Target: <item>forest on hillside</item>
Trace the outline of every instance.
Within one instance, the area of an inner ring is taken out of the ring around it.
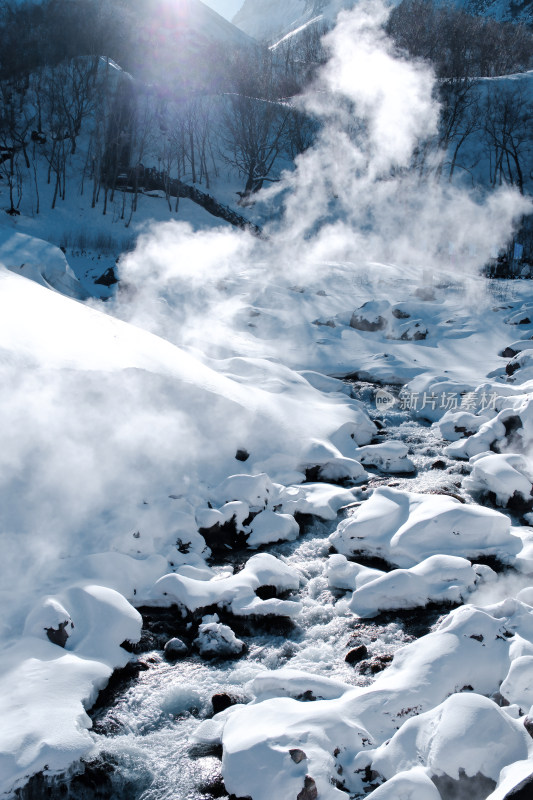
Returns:
[[[240,175],[239,204],[248,205],[260,188],[278,179],[280,171],[314,143],[323,121],[304,110],[298,99],[302,93],[321,89],[316,83],[317,68],[328,59],[326,30],[316,24],[270,48],[243,36],[243,47],[230,47],[190,29],[178,11],[171,12],[157,0],[79,0],[75,4],[65,0],[15,3],[5,0],[0,6],[0,174],[9,191],[9,212],[15,214],[29,185],[34,196],[33,213],[40,212],[38,162],[46,164],[46,182],[54,186],[52,205],[66,199],[72,160],[82,140],[83,159],[76,162],[78,192],[92,192],[92,206],[107,212],[108,200],[123,190],[122,218],[127,224],[135,210],[138,191],[143,187],[164,189],[170,211],[177,210],[181,183],[203,187],[208,194],[224,170]],[[441,106],[438,134],[418,144],[411,168],[440,180],[463,180],[482,187],[517,186],[521,193],[529,193],[532,179],[533,129],[531,125],[532,93],[528,79],[507,80],[500,77],[526,72],[533,62],[533,34],[527,27],[488,19],[425,0],[405,0],[391,12],[385,30],[405,56],[431,62],[437,75],[436,90]],[[361,122],[354,119],[351,136],[357,137]]]

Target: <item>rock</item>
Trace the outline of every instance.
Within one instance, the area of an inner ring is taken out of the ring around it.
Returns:
[[[457,779],[447,775],[434,775],[431,779],[439,791],[442,800],[456,800],[456,798],[469,798],[469,800],[484,800],[494,789],[496,785],[495,781],[478,772],[475,776],[467,776],[464,770],[460,768]]]
[[[223,711],[240,701],[226,693],[217,693],[212,696],[211,700],[214,714],[217,714]]]
[[[422,326],[420,322],[413,323],[415,324],[404,329],[400,337],[401,340],[406,341],[418,341],[425,340],[428,335],[428,329]]]
[[[45,628],[47,635],[48,639],[54,644],[58,645],[64,648],[69,637],[69,635],[66,629],[69,623],[69,619],[59,623],[58,629],[50,628]]]
[[[350,322],[350,327],[361,331],[374,332],[385,329],[387,321],[383,314],[389,310],[390,304],[386,301],[370,301],[363,304],[360,308],[353,312]]]
[[[393,659],[393,655],[386,654],[379,656],[375,656],[372,660],[367,662],[363,665],[365,669],[361,669],[362,674],[369,674],[373,675],[378,673],[382,671],[391,663]]]
[[[182,658],[187,655],[188,649],[186,644],[180,639],[175,637],[166,642],[164,649],[164,653],[167,660],[172,661]]]
[[[530,775],[522,781],[504,796],[503,800],[530,800],[533,796],[533,775]]]
[[[521,364],[517,361],[510,361],[506,366],[505,370],[507,375],[511,376],[519,369],[520,369]]]
[[[304,787],[297,796],[297,800],[317,800],[318,796],[317,788],[314,779],[307,775],[304,781]]]
[[[208,658],[216,657],[221,658],[229,658],[242,655],[245,649],[245,643],[237,638],[229,626],[223,624],[218,622],[218,617],[214,614],[213,617],[205,617],[203,622],[199,627],[198,637],[193,641],[201,656]]]
[[[95,284],[103,285],[109,287],[119,282],[114,271],[113,267],[109,267],[99,278],[94,281]]]
[[[224,552],[231,550],[236,550],[245,549],[247,546],[248,535],[243,530],[238,528],[236,517],[234,516],[229,520],[222,523],[218,523],[208,528],[199,527],[199,532],[203,537],[207,545],[213,553]]]
[[[406,319],[410,318],[410,314],[404,311],[399,308],[394,308],[392,311],[392,315],[397,319]]]
[[[307,759],[307,755],[302,749],[295,748],[288,751],[290,755],[292,760],[297,764],[302,762],[302,761]]]
[[[442,460],[437,460],[431,465],[431,469],[435,469],[442,470],[446,469],[446,463]]]
[[[533,720],[530,716],[526,716],[524,719],[524,726],[529,735],[533,738]]]
[[[368,654],[367,646],[363,645],[360,645],[348,651],[345,657],[345,662],[352,664],[356,664],[363,660],[367,658]]]

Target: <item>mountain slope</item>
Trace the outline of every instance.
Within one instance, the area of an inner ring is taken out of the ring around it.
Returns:
[[[234,24],[247,34],[259,40],[265,40],[273,43],[295,30],[312,22],[332,22],[340,10],[353,7],[357,0],[245,0],[243,6],[233,19]],[[533,21],[533,0],[452,0],[451,4],[469,13],[505,21],[519,21],[531,25]]]
[[[278,40],[292,31],[317,18],[322,19],[333,19],[342,8],[349,8],[355,5],[354,0],[285,0],[245,0],[243,6],[233,19],[234,24],[250,36],[260,40],[274,41]]]
[[[145,3],[136,3],[132,9],[135,20],[133,35],[134,44],[133,51],[128,56],[128,67],[135,76],[148,81],[164,82],[169,73],[179,69],[181,81],[189,85],[215,84],[220,73],[221,56],[251,47],[255,44],[249,36],[199,0],[182,0],[179,4],[172,0],[149,0]]]

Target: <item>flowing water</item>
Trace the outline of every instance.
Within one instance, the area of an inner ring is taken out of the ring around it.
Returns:
[[[376,673],[388,665],[396,648],[427,632],[445,609],[436,607],[420,611],[385,614],[371,621],[356,620],[346,609],[341,593],[331,593],[323,571],[330,551],[327,537],[339,523],[306,519],[303,533],[297,541],[263,548],[300,570],[303,584],[297,594],[304,607],[294,623],[267,621],[260,623],[226,619],[248,647],[244,656],[235,660],[206,660],[195,654],[169,664],[160,649],[147,650],[138,657],[142,669],[135,675],[109,688],[92,712],[94,752],[70,779],[45,782],[39,776],[19,797],[23,800],[33,800],[45,796],[53,798],[133,800],[202,800],[227,796],[221,778],[220,752],[204,750],[193,744],[194,733],[201,721],[213,715],[213,695],[226,695],[234,702],[247,702],[250,698],[248,683],[261,671],[285,667],[308,671],[356,685],[369,685]],[[354,500],[362,500],[373,486],[384,484],[414,491],[460,493],[462,465],[442,457],[443,442],[429,425],[410,420],[395,406],[379,419],[382,426],[377,442],[389,439],[406,442],[417,471],[413,475],[391,476],[374,472],[366,485],[359,487]],[[170,636],[182,634],[183,621],[166,609],[145,614],[145,624],[150,630]],[[364,401],[376,417],[373,401],[375,387],[370,384],[353,385],[354,396]],[[369,657],[354,666],[344,659],[351,648],[365,644]],[[249,551],[231,555],[238,568],[253,553]]]

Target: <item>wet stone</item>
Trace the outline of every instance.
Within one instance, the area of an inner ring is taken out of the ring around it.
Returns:
[[[345,657],[345,661],[350,664],[356,664],[367,658],[368,654],[367,647],[362,644],[348,651]]]
[[[240,701],[238,699],[226,693],[217,693],[212,696],[211,701],[213,709],[213,714],[219,713],[234,705]]]
[[[172,661],[182,658],[187,655],[188,651],[187,645],[180,639],[175,637],[165,643],[164,651],[166,659]]]
[[[297,764],[302,762],[302,761],[307,759],[306,753],[302,750],[298,748],[295,748],[288,751],[290,755],[292,760]]]
[[[369,674],[374,675],[384,670],[393,660],[393,655],[387,654],[376,656],[370,660],[361,664],[361,672],[364,674]]]

